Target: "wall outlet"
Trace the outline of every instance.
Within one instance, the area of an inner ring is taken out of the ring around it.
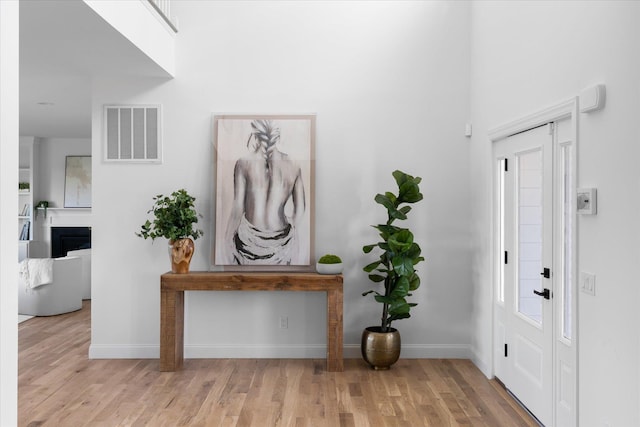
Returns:
[[[587,294],[595,296],[595,275],[591,273],[581,272],[580,275],[580,287],[581,291]]]
[[[286,316],[280,316],[279,323],[279,328],[282,329],[288,329],[288,317]]]

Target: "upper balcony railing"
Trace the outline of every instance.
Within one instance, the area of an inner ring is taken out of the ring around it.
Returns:
[[[171,14],[171,4],[172,0],[148,0],[153,7],[173,30],[174,32],[178,32],[176,20],[174,18]]]

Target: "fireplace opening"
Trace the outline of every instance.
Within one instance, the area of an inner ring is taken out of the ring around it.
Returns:
[[[68,251],[91,248],[91,227],[53,227],[51,230],[51,254],[52,258],[65,257]]]

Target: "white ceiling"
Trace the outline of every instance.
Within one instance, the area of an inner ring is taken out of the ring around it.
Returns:
[[[27,136],[48,137],[91,138],[91,84],[93,76],[108,75],[132,75],[169,78],[164,71],[101,18],[81,0],[20,0],[20,134]]]

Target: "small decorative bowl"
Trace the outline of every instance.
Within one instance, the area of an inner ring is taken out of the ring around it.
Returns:
[[[343,263],[326,264],[320,263],[316,263],[316,269],[317,273],[331,275],[338,274],[342,273],[343,267]]]

